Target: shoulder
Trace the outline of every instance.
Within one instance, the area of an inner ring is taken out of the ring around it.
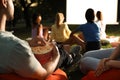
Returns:
[[[81,24],[77,27],[79,28],[82,28],[86,26],[88,24],[86,23],[85,24]]]
[[[79,27],[87,25],[87,23],[83,24],[79,24],[81,25]]]
[[[86,26],[96,26],[98,24],[96,22],[92,22],[92,23],[89,22],[84,25]]]
[[[65,24],[67,25],[67,22],[62,23]]]
[[[31,48],[28,43],[27,41],[19,39],[16,39],[16,42],[14,46],[14,49],[13,49],[15,53],[23,55],[29,55],[33,54]]]
[[[68,26],[67,22],[65,22],[60,25],[63,27],[68,27]]]
[[[63,25],[68,25],[67,22],[64,22]]]
[[[38,24],[36,28],[39,29],[44,27],[42,26],[44,25],[40,24],[39,25]]]
[[[18,52],[19,53],[23,55],[26,54],[30,54],[28,53],[32,50],[31,49],[28,43],[26,43],[28,42],[17,37],[10,32],[3,32],[2,34],[1,32],[1,37],[3,35],[4,36],[3,40],[5,41],[3,42],[8,44],[10,49],[11,49],[10,52],[11,50],[13,54],[18,54],[19,56]]]
[[[99,25],[100,22],[96,23],[98,22],[94,22],[93,25],[99,27],[100,23]]]

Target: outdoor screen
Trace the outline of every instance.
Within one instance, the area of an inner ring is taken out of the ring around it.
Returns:
[[[103,14],[103,20],[104,20],[106,24],[116,24],[117,22],[117,10],[118,0],[67,0],[66,5],[67,5],[66,8],[67,12],[66,10],[66,22],[69,24],[84,24],[86,21],[85,17],[85,13],[88,8],[91,8],[95,10],[95,14],[98,10],[101,11]]]

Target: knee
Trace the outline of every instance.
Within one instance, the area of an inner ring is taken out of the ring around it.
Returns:
[[[90,59],[90,57],[84,57],[82,58],[81,59],[79,66],[79,67],[82,73],[83,72],[85,74],[88,72],[89,68],[90,61],[89,63]]]
[[[89,52],[84,53],[83,57],[89,57],[91,55],[92,51],[87,51]]]
[[[82,58],[81,59],[80,64],[83,64],[87,62],[85,61],[87,61],[91,58],[89,57],[84,57]]]
[[[86,74],[87,70],[87,68],[85,68],[89,65],[85,63],[87,62],[86,61],[88,60],[88,57],[84,57],[83,59],[82,57],[79,65],[79,67],[82,73]]]

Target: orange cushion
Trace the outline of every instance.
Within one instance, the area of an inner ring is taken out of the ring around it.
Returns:
[[[68,80],[66,73],[60,69],[57,69],[53,74],[48,76],[46,80]]]
[[[33,80],[35,79],[24,78],[15,74],[0,74],[0,80]]]
[[[68,80],[67,77],[66,73],[60,69],[57,69],[57,70],[46,78],[46,80]],[[15,74],[0,74],[0,80],[35,80],[37,79],[24,78]]]
[[[112,69],[110,70],[105,72],[101,75],[99,77],[95,77],[94,75],[94,71],[90,71],[87,75],[82,78],[82,80],[120,80],[120,69]]]

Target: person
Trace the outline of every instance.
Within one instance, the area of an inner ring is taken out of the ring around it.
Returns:
[[[14,17],[14,9],[13,0],[0,0],[0,74],[11,74],[13,73],[25,78],[28,78],[40,80],[45,80],[47,78],[47,80],[50,80],[47,77],[51,75],[55,71],[57,70],[57,66],[60,58],[60,54],[58,48],[53,44],[54,46],[53,51],[53,55],[51,60],[47,63],[43,65],[40,64],[40,63],[35,57],[27,41],[21,39],[13,35],[12,33],[5,30],[6,21],[8,20],[12,20]],[[66,78],[65,75],[63,75],[64,77],[65,78],[61,80],[67,80],[67,76]],[[62,77],[58,76],[57,80],[60,80],[61,78]]]
[[[102,79],[103,80],[111,80],[111,79],[107,79],[105,76],[106,76],[108,77],[112,76],[112,79],[113,80],[120,80],[115,78],[117,78],[120,76],[118,75],[117,74],[120,73],[119,69],[120,67],[120,43],[119,46],[115,47],[117,48],[112,48],[100,50],[90,51],[85,53],[83,57],[84,58],[81,58],[80,64],[80,68],[83,73],[86,74],[90,72],[90,71],[94,71],[94,74],[91,75],[92,77],[93,78],[97,77]],[[91,80],[95,80],[94,79],[91,79]],[[101,76],[104,75],[104,76],[105,77]],[[95,75],[94,77],[92,76]],[[99,79],[95,79],[96,80],[97,80]],[[115,74],[113,74],[114,72]],[[115,76],[116,75],[118,76]]]
[[[96,15],[97,19],[96,22],[100,29],[100,39],[106,39],[107,36],[105,30],[106,32],[106,25],[104,21],[103,20],[103,15],[101,11],[97,11]]]
[[[86,51],[95,50],[96,50],[101,48],[100,37],[100,30],[96,23],[94,22],[95,14],[93,9],[91,8],[87,9],[87,10],[85,14],[85,18],[86,16],[87,23],[81,25],[74,30],[72,31],[71,35],[72,35],[78,32],[82,32],[84,37],[84,41],[86,45],[85,44]]]
[[[101,44],[104,45],[110,44],[110,40],[109,42],[108,38],[109,37],[106,33],[106,25],[104,20],[103,22],[103,15],[101,11],[97,11],[96,16],[97,19],[96,22],[100,29],[100,36]]]
[[[45,29],[41,23],[42,18],[40,13],[34,13],[32,19],[32,24],[33,22],[32,29],[31,33],[32,39],[30,43],[31,46],[43,45],[43,46],[46,45],[47,40],[48,36],[48,29],[47,28]],[[33,45],[33,44],[34,44],[35,45]]]
[[[52,25],[51,30],[51,39],[54,40],[59,44],[69,44],[70,46],[74,44],[78,44],[78,45],[82,46],[83,50],[84,48],[84,41],[78,37],[74,35],[72,36],[70,36],[71,32],[71,31],[68,26],[66,22],[64,22],[64,14],[63,13],[59,13],[59,11],[56,15],[56,17],[55,24]]]
[[[107,44],[111,44],[112,47],[117,47],[119,45],[120,41],[120,37],[114,36],[108,36],[106,33],[106,25],[104,20],[103,22],[103,15],[101,11],[97,11],[96,15],[97,19],[97,21],[96,22],[100,29],[100,34],[101,44],[103,45]]]
[[[85,74],[89,72],[89,70],[96,70],[97,68],[98,63],[101,59],[109,57],[112,52],[113,52],[114,48],[108,48],[110,49],[97,50],[89,51],[85,53],[81,59],[80,63],[80,67],[81,71]],[[88,64],[89,66],[87,66]],[[93,61],[95,62],[92,62]],[[90,64],[91,65],[89,65],[89,64]]]

